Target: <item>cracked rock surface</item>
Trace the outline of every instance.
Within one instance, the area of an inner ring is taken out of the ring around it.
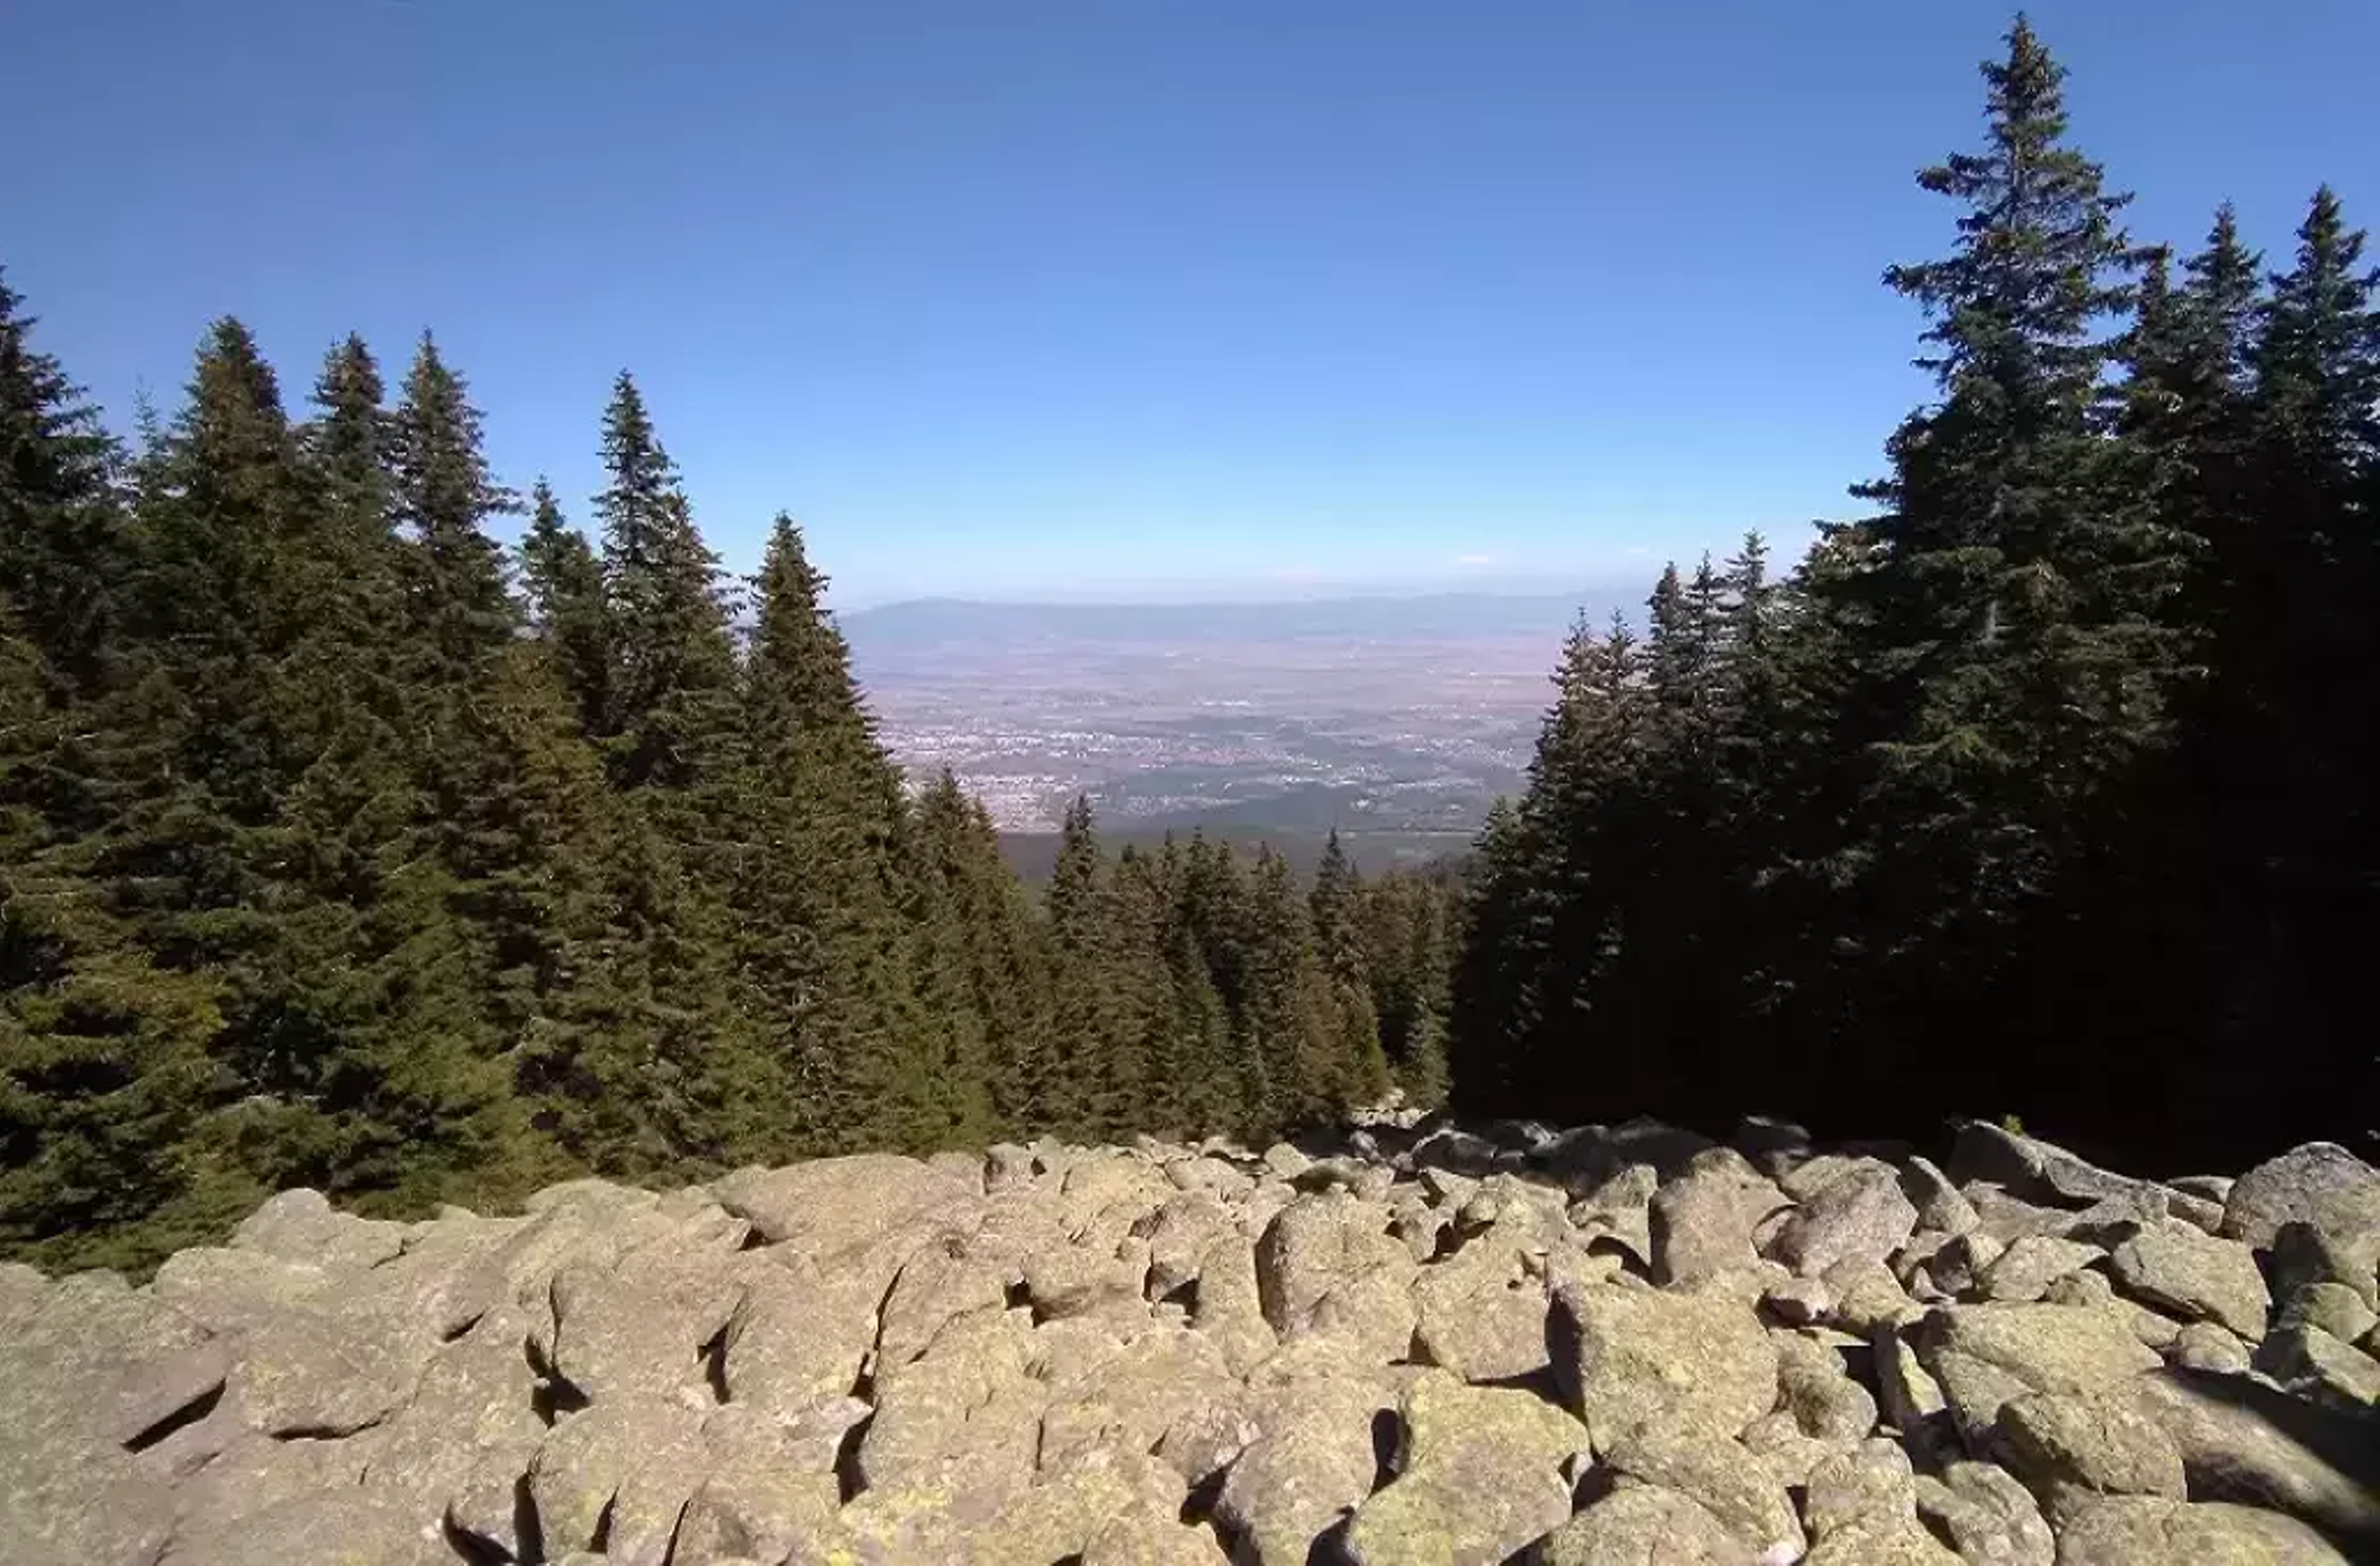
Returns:
[[[1779,1122],[1749,1122],[1731,1147],[1651,1123],[1565,1129],[1421,1122],[1278,1146],[996,1147],[980,1155],[832,1158],[661,1193],[582,1179],[541,1192],[518,1214],[376,1221],[299,1190],[274,1196],[220,1245],[178,1253],[146,1284],[0,1265],[0,1563],[688,1566],[1498,1566],[1792,1565],[2130,1566],[2181,1560],[2309,1566],[2380,1559],[2380,1175],[2338,1147],[2304,1147],[2240,1174],[2161,1184],[2105,1171],[2046,1143],[1973,1124],[1930,1159],[1828,1151]]]

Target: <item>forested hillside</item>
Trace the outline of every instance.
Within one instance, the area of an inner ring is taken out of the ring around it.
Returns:
[[[178,409],[121,448],[36,342],[20,300],[0,295],[0,1251],[55,1264],[142,1261],[212,1232],[273,1190],[303,1184],[390,1210],[503,1198],[574,1170],[669,1178],[849,1148],[977,1146],[1006,1135],[1274,1134],[1379,1096],[1394,1063],[1424,1095],[1441,1091],[1446,897],[1425,883],[1358,883],[1334,851],[1309,895],[1269,853],[1247,862],[1199,839],[1109,861],[1080,809],[1043,908],[1003,866],[991,822],[948,778],[911,799],[876,738],[795,525],[780,517],[750,582],[722,577],[633,380],[620,376],[601,425],[600,544],[573,529],[544,483],[520,501],[490,474],[465,380],[425,334],[392,402],[362,341],[333,347],[297,420],[246,328],[228,319],[209,329]],[[492,540],[492,521],[525,510],[516,560]]]
[[[2119,191],[2069,137],[2059,68],[2021,18],[1986,79],[1985,140],[1919,175],[1957,224],[1947,253],[1885,274],[1925,315],[1924,358],[1937,392],[1892,432],[1866,518],[1829,525],[1800,567],[1775,580],[1755,537],[1733,559],[1661,578],[1644,637],[1582,625],[1570,642],[1524,797],[1489,824],[1453,1006],[1457,1099],[1476,1111],[1578,1117],[1626,1109],[1707,1120],[1715,1096],[1842,1131],[1930,1128],[1947,1111],[2002,1113],[2156,1166],[2218,1164],[2318,1134],[2370,1148],[2380,1097],[2365,952],[2380,919],[2380,320],[2363,240],[2325,187],[2277,269],[2245,247],[2228,206],[2185,256],[2126,233]]]
[[[2223,212],[2180,258],[2123,231],[2123,199],[2068,138],[2058,67],[2021,20],[1989,67],[1986,140],[1920,176],[1957,220],[1946,254],[1886,274],[1922,311],[1937,395],[1893,432],[1861,519],[1827,525],[1807,560],[1773,575],[1761,542],[1659,582],[1645,633],[1582,625],[1568,649],[1524,796],[1494,813],[1462,896],[1432,878],[1357,878],[1333,844],[1314,879],[1198,838],[1108,856],[1078,805],[1043,895],[1005,868],[990,819],[949,777],[912,796],[879,741],[797,527],[780,516],[752,578],[724,577],[631,377],[612,387],[589,540],[542,481],[520,497],[491,473],[465,378],[425,334],[393,394],[362,340],[336,344],[294,411],[246,327],[213,323],[175,408],[116,438],[0,286],[0,1256],[138,1267],[298,1184],[386,1212],[503,1200],[577,1171],[670,1179],[862,1147],[924,1150],[1038,1134],[1273,1136],[1402,1086],[1477,1113],[1718,1125],[1757,1110],[1833,1129],[1929,1135],[1948,1111],[1998,1114],[2153,1165],[2228,1165],[2314,1135],[2367,1139],[2379,1097],[2360,932],[2380,927],[2374,754],[2380,674],[2380,316],[2361,235],[2318,190],[2291,253],[2268,267]]]

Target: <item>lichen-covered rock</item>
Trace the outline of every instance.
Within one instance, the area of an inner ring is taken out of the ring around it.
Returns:
[[[820,1399],[849,1393],[856,1384],[877,1333],[873,1303],[850,1288],[828,1284],[808,1263],[796,1259],[751,1269],[725,1329],[721,1373],[732,1400],[787,1411],[807,1407]]]
[[[1444,1372],[1418,1377],[1403,1394],[1400,1409],[1402,1434],[1395,1479],[1358,1505],[1346,1529],[1344,1551],[1354,1566],[1420,1566],[1421,1561],[1456,1566],[1494,1566],[1560,1525],[1571,1513],[1570,1463],[1587,1450],[1587,1431],[1578,1422],[1527,1391],[1469,1387]]]
[[[1809,1481],[1804,1507],[1805,1520],[1815,1545],[1805,1560],[1817,1566],[1964,1566],[1958,1557],[1934,1538],[1918,1518],[1915,1476],[1907,1455],[1895,1442],[1878,1438],[1821,1463]]]
[[[2354,1343],[2370,1335],[2380,1319],[2351,1286],[2328,1279],[2302,1282],[2287,1295],[2279,1313],[2278,1325],[2316,1328],[2342,1342]]]
[[[1972,1292],[1982,1300],[2009,1303],[2038,1302],[2055,1281],[2100,1259],[2104,1253],[2096,1247],[2052,1234],[2021,1235],[2008,1244],[1981,1272]]]
[[[1902,1191],[1897,1170],[1882,1163],[1864,1163],[1847,1170],[1820,1187],[1791,1213],[1763,1253],[1802,1276],[1817,1276],[1847,1259],[1881,1264],[1908,1241],[1917,1226],[1917,1209]]]
[[[1841,1354],[1798,1333],[1772,1334],[1779,1354],[1779,1384],[1784,1406],[1805,1434],[1823,1440],[1856,1442],[1875,1432],[1880,1413],[1875,1397],[1848,1373]]]
[[[2316,1533],[2289,1516],[2247,1506],[2216,1502],[2190,1502],[2146,1497],[2110,1497],[2092,1502],[2066,1526],[2059,1540],[2058,1566],[2347,1566],[2348,1560]]]
[[[1791,1204],[1784,1192],[1731,1148],[1721,1147],[1695,1156],[1680,1177],[1658,1187],[1647,1209],[1653,1280],[1662,1285],[1694,1285],[1728,1271],[1754,1267],[1758,1259],[1751,1241],[1755,1227]]]
[[[1385,1412],[1381,1388],[1354,1376],[1327,1374],[1269,1388],[1256,1415],[1261,1433],[1231,1467],[1215,1505],[1215,1520],[1236,1538],[1235,1558],[1247,1566],[1305,1566],[1317,1540],[1348,1515],[1371,1491],[1378,1461],[1374,1440],[1374,1416]]]
[[[1798,1560],[1808,1545],[1786,1485],[1735,1439],[1658,1426],[1645,1426],[1620,1439],[1605,1458],[1605,1465],[1615,1474],[1691,1498],[1764,1559]]]
[[[1778,1350],[1747,1301],[1720,1288],[1666,1293],[1617,1281],[1600,1285],[1565,1285],[1558,1291],[1549,1321],[1553,1372],[1566,1406],[1585,1420],[1599,1451],[1646,1421],[1673,1418],[1734,1435],[1775,1406],[1778,1394]]]
[[[673,1400],[624,1398],[560,1418],[536,1452],[527,1479],[544,1548],[551,1553],[588,1548],[602,1536],[615,1559],[653,1551],[656,1533],[662,1552],[678,1512],[700,1482],[705,1465],[701,1414]]]
[[[2054,1535],[2031,1492],[2008,1473],[1986,1462],[1953,1462],[1945,1467],[1940,1477],[1921,1474],[1914,1482],[1918,1517],[1935,1533],[1947,1538],[1965,1566],[2054,1566],[2057,1548]]]
[[[2213,1237],[2183,1224],[2147,1229],[2119,1244],[2110,1259],[2116,1282],[2133,1297],[2192,1319],[2211,1319],[2250,1341],[2264,1336],[2271,1302],[2266,1286],[2247,1244]]]
[[[2140,1408],[2175,1441],[2192,1499],[2238,1501],[2286,1512],[2362,1551],[2380,1549],[2380,1444],[2372,1417],[2313,1405],[2248,1378],[2168,1369],[2140,1378],[2128,1388]]]
[[[2083,1499],[2105,1495],[2146,1495],[2187,1499],[2188,1492],[2180,1450],[2165,1430],[2119,1390],[2089,1393],[2039,1392],[2012,1399],[1998,1411],[1993,1451],[2045,1500],[2054,1515],[2065,1515]]]
[[[2380,1402],[2380,1361],[2320,1328],[2295,1323],[2275,1330],[2257,1350],[2254,1367],[2291,1391],[2352,1411],[2363,1411]]]
[[[1765,1566],[1752,1548],[1700,1505],[1683,1495],[1642,1484],[1623,1484],[1578,1512],[1537,1545],[1533,1557],[1536,1566]]]
[[[2246,1344],[2235,1334],[2212,1322],[2194,1322],[2184,1325],[2165,1353],[2169,1364],[2191,1369],[2232,1374],[2245,1374],[2252,1366],[2252,1356]]]
[[[2162,1362],[2111,1313],[2095,1308],[2053,1305],[1985,1304],[1937,1307],[1920,1327],[1914,1339],[1920,1361],[1941,1387],[1946,1402],[1971,1442],[1979,1441],[1993,1426],[2002,1404],[2029,1391],[2085,1392],[2154,1370]]]
[[[2301,1220],[2320,1232],[2341,1237],[2380,1232],[2380,1172],[2336,1143],[2306,1144],[2253,1168],[2236,1181],[2228,1194],[2220,1233],[2259,1249],[2270,1249],[2284,1224]]]

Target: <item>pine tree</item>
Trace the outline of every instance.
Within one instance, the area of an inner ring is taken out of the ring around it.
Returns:
[[[997,832],[981,804],[967,797],[946,769],[918,801],[916,836],[926,947],[922,959],[929,1004],[975,1043],[966,1062],[966,1074],[981,1083],[987,1099],[981,1107],[963,1105],[985,1123],[961,1127],[955,1140],[981,1142],[996,1135],[1030,1135],[1042,1114],[1032,1095],[1046,1075],[1048,957],[1021,885],[1001,858]]]
[[[922,1147],[943,1145],[981,1118],[980,1082],[966,1081],[945,1018],[932,1016],[920,995],[903,856],[903,806],[896,775],[878,745],[850,675],[846,648],[820,604],[823,578],[808,564],[797,528],[780,516],[753,588],[758,608],[742,694],[746,768],[737,786],[739,883],[735,902],[746,932],[743,971],[767,1001],[762,1014],[784,1056],[797,1062],[806,1113],[822,1136]]]
[[[406,536],[405,575],[412,630],[438,679],[450,683],[467,679],[512,637],[517,618],[505,585],[502,550],[484,530],[488,518],[517,509],[514,497],[494,483],[482,452],[481,416],[469,403],[465,380],[445,364],[429,333],[422,334],[391,429],[393,515]]]
[[[552,487],[540,477],[531,491],[531,522],[520,543],[521,573],[528,590],[529,618],[538,634],[550,644],[557,672],[579,710],[583,729],[589,734],[601,734],[609,701],[609,650],[602,565],[584,536],[567,524]]]
[[[605,729],[620,782],[627,787],[688,788],[714,775],[724,759],[735,724],[735,659],[716,560],[697,531],[674,465],[660,443],[638,388],[625,371],[618,377],[603,423],[602,457],[610,481],[596,502],[602,526],[607,644],[612,656]]]
[[[111,483],[117,455],[113,443],[55,358],[32,347],[33,322],[0,273],[0,592],[10,600],[22,633],[41,650],[44,665],[71,690],[95,690],[107,680],[106,654],[116,623],[128,561],[122,517]]]
[[[1912,414],[1890,441],[1891,476],[1859,492],[1879,504],[1863,569],[1831,581],[1857,682],[1837,745],[1867,772],[1859,819],[1863,925],[1880,938],[1866,1037],[1879,1040],[1909,1026],[1960,1026],[1989,1014],[1989,994],[2013,979],[2022,934],[2071,848],[2077,812],[2138,753],[2161,742],[2176,649],[2158,615],[2180,579],[2178,543],[2149,508],[2122,494],[2098,416],[2110,346],[2095,329],[2130,298],[2119,279],[2130,251],[2116,217],[2128,198],[2106,193],[2099,166],[2066,144],[2061,71],[2021,17],[2001,61],[1987,63],[1987,145],[1923,172],[1920,184],[1960,203],[1959,243],[1946,259],[1891,268],[1887,282],[1925,307],[1940,402]],[[1924,1085],[1946,1109],[1983,1088],[1936,1071]],[[1888,1095],[1889,1057],[1853,1069]]]

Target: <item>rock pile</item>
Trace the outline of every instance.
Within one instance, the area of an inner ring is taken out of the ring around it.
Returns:
[[[552,1561],[709,1566],[737,1562],[1448,1566],[1521,1560],[1547,1566],[2292,1566],[2380,1558],[2380,1174],[2335,1146],[2304,1147],[2239,1177],[2145,1183],[1984,1124],[1963,1127],[1945,1166],[1893,1150],[1817,1151],[1789,1125],[1752,1123],[1728,1146],[1641,1122],[1615,1129],[1374,1127],[1328,1148],[997,1147],[982,1157],[832,1159],[657,1195],[589,1180],[543,1191],[521,1216],[367,1221],[299,1190],[268,1202],[222,1247],[180,1252],[147,1284],[0,1268],[0,1562],[110,1566]]]

